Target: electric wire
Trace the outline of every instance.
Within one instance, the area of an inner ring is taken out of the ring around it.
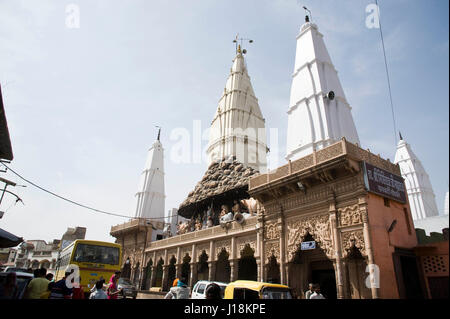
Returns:
[[[385,67],[387,78],[387,82],[388,86],[389,94],[391,109],[393,123],[394,133],[394,142],[396,146],[397,144],[397,134],[396,123],[395,118],[393,101],[392,94],[390,79],[387,61],[384,40],[381,23],[379,6],[378,4],[378,0],[374,0],[377,7],[377,11],[379,26],[383,52],[384,58]]]
[[[131,219],[154,220],[170,218],[171,217],[177,216],[177,214],[163,217],[150,217],[146,218],[142,217],[134,217],[122,214],[115,213],[109,212],[91,207],[77,202],[66,197],[57,194],[51,191],[44,188],[24,177],[12,169],[4,163],[0,161],[0,163],[18,177],[24,181],[37,188],[62,200],[66,201],[70,203],[78,206],[95,212],[113,216]]]

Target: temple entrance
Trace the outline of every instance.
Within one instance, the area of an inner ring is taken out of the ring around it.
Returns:
[[[161,257],[157,265],[155,275],[155,284],[152,286],[157,287],[162,287],[163,268],[163,266],[164,262]]]
[[[218,256],[218,259],[216,263],[216,267],[215,280],[217,281],[224,282],[228,283],[230,280],[231,269],[230,264],[228,258],[229,258],[229,254],[227,253],[225,249],[223,249]]]
[[[267,266],[267,277],[266,281],[269,283],[275,283],[280,284],[281,282],[280,266],[275,256],[272,255],[269,259],[269,262]]]
[[[176,265],[175,267],[176,261],[176,259],[173,255],[172,258],[170,260],[168,268],[168,283],[169,289],[172,285],[172,284],[176,277]]]
[[[187,253],[183,259],[183,261],[181,269],[181,277],[186,279],[186,281],[189,281],[190,275],[190,264],[191,258]],[[185,283],[188,284],[188,282]]]
[[[257,265],[256,260],[254,256],[254,251],[248,243],[241,252],[241,257],[238,263],[238,280],[248,280],[257,281]]]
[[[311,277],[311,282],[320,285],[320,289],[323,296],[327,299],[337,299],[337,293],[335,272],[331,261],[325,262],[313,263],[311,265],[312,270]]]
[[[315,247],[317,248],[301,250],[301,243],[288,265],[289,276],[288,274],[289,281],[288,285],[294,289],[296,295],[305,298],[305,293],[308,289],[309,283],[320,285],[321,291],[325,298],[330,299],[337,299],[337,292],[335,272],[332,260],[331,261],[325,252],[317,242]],[[316,240],[308,233],[302,238],[302,242],[313,242]]]
[[[204,250],[203,250],[199,258],[199,260],[197,268],[197,280],[208,280],[209,276],[209,270],[208,261],[208,256]]]

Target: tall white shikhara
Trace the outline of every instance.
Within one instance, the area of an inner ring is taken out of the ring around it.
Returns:
[[[207,151],[208,165],[215,161],[229,158],[231,156],[236,156],[237,160],[246,166],[249,166],[261,172],[265,172],[267,165],[267,149],[265,125],[265,120],[263,117],[248,74],[244,57],[239,47],[226,83],[223,94],[219,101],[217,110],[212,121],[210,129],[209,142]]]
[[[409,144],[401,138],[398,144],[394,162],[400,166],[402,176],[405,180],[405,184],[408,196],[411,212],[414,220],[419,220],[439,215],[435,197],[429,177],[420,161],[413,152]]]
[[[141,175],[141,179],[136,196],[137,201],[135,215],[136,218],[159,218],[155,221],[164,221],[165,209],[164,171],[164,165],[163,148],[160,139],[160,135],[158,132],[158,137],[149,150],[146,163]]]
[[[297,43],[294,72],[292,76],[292,81],[288,116],[287,149],[286,160],[294,160],[306,156],[314,151],[328,146],[344,137],[350,142],[359,144],[359,139],[352,116],[350,107],[347,101],[336,71],[329,55],[323,39],[323,35],[318,31],[318,26],[308,20],[301,28],[300,33],[297,37]],[[334,91],[334,99],[327,96],[330,91]]]

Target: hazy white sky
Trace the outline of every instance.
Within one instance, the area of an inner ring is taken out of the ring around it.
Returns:
[[[287,117],[291,76],[294,63],[296,36],[304,19],[303,4],[309,8],[322,33],[350,104],[362,146],[393,160],[396,150],[379,31],[365,27],[366,7],[373,0],[287,0],[205,1],[86,0],[72,1],[50,0],[0,0],[0,79],[14,155],[11,167],[29,179],[57,193],[98,209],[129,215],[134,215],[134,197],[148,149],[156,138],[155,124],[162,126],[162,142],[165,149],[166,209],[179,206],[203,175],[207,163],[175,163],[170,160],[170,152],[176,141],[169,138],[175,128],[185,128],[192,133],[194,120],[200,121],[203,130],[209,127],[231,66],[235,48],[232,41],[237,33],[255,41],[248,46],[247,63],[253,86],[268,128],[279,128],[279,165],[284,164]],[[448,189],[449,137],[449,67],[448,0],[380,0],[381,16],[391,77],[397,126],[429,172],[439,209],[443,209],[445,193]],[[0,209],[6,212],[0,223],[0,227],[25,238],[50,240],[61,237],[67,227],[87,226],[87,238],[112,241],[110,226],[124,222],[123,218],[100,215],[59,200],[29,185],[12,189],[25,201],[14,206],[13,197],[7,195]],[[80,28],[67,28],[66,6],[72,3],[80,8]],[[5,177],[24,185],[17,177],[8,172]]]

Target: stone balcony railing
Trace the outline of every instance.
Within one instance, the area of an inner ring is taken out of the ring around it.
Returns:
[[[193,231],[185,234],[178,235],[168,238],[150,243],[150,244],[145,251],[150,251],[164,247],[177,246],[181,244],[186,244],[190,242],[206,240],[210,240],[211,238],[220,237],[226,236],[231,233],[234,234],[248,231],[253,230],[257,227],[257,216],[252,216],[245,220],[244,224],[239,224],[236,222],[230,222],[231,226],[227,229],[220,226],[216,226],[200,230]]]
[[[319,164],[322,164],[338,158],[346,156],[359,162],[364,161],[385,170],[397,175],[401,175],[399,166],[372,153],[368,150],[365,150],[343,139],[342,140],[323,149],[315,151],[311,154],[293,161],[289,161],[288,164],[282,166],[272,171],[265,174],[261,174],[251,178],[249,182],[249,189],[253,189],[276,180],[281,179],[295,173],[306,171]]]
[[[161,221],[152,221],[145,219],[133,219],[125,223],[114,226],[111,227],[110,233],[112,234],[126,231],[131,230],[137,227],[149,227],[153,226],[158,229],[163,229],[164,225],[165,224]]]

